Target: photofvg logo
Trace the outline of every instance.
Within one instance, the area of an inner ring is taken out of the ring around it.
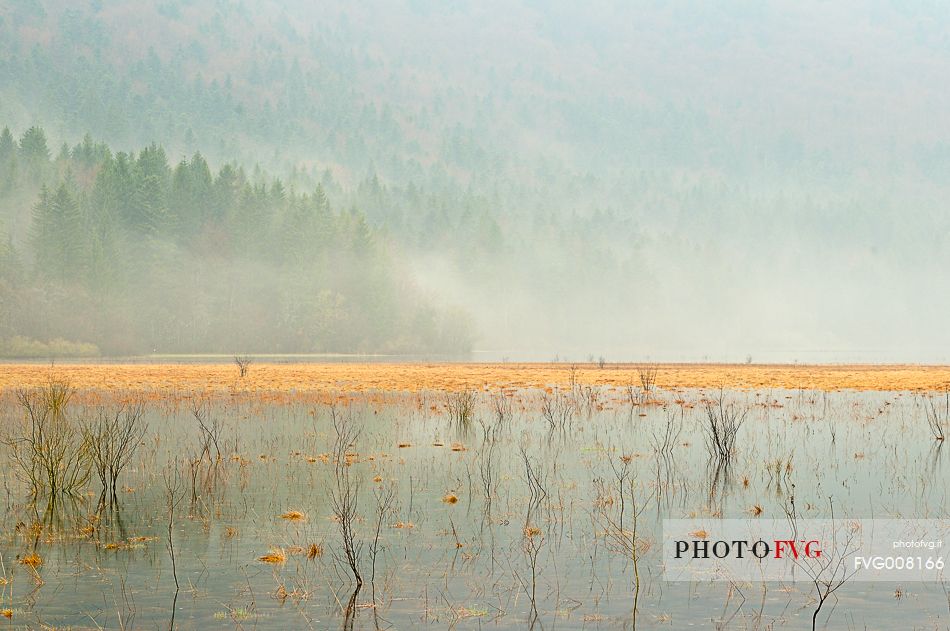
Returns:
[[[942,543],[950,536],[950,522],[938,520],[820,519],[710,519],[664,520],[663,546],[664,580],[779,581],[849,580],[858,581],[942,581],[949,551]]]
[[[762,539],[751,541],[742,539],[709,541],[706,531],[698,530],[691,533],[696,538],[675,540],[675,558],[709,559],[711,558],[722,559],[732,556],[742,560],[747,555],[751,555],[761,560],[770,557],[777,559],[789,557],[796,559],[801,557],[817,559],[821,557],[821,544],[819,540],[791,539],[776,539],[769,541]]]

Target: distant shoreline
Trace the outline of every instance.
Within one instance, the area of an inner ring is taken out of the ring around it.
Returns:
[[[472,362],[368,361],[365,355],[359,361],[313,362],[252,362],[247,378],[240,378],[235,364],[223,356],[220,362],[129,362],[121,363],[61,360],[54,363],[0,362],[0,391],[41,385],[52,378],[67,380],[76,390],[121,393],[176,392],[182,394],[292,393],[361,392],[413,392],[425,390],[457,391],[467,389],[538,388],[569,385],[572,378],[581,384],[621,388],[640,385],[639,369],[646,364],[605,364],[603,368],[590,363],[476,363]],[[664,363],[650,365],[657,367],[656,385],[663,390],[688,389],[741,389],[897,391],[943,391],[950,388],[950,366],[911,364],[780,364]]]

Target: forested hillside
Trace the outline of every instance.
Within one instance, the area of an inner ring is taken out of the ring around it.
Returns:
[[[28,236],[21,248],[6,238],[0,256],[0,341],[8,354],[90,353],[95,349],[56,342],[46,350],[50,340],[82,341],[111,354],[154,352],[467,352],[471,346],[471,328],[464,314],[434,308],[414,285],[360,212],[333,208],[320,185],[307,194],[288,190],[279,179],[251,181],[240,167],[228,164],[213,172],[200,152],[171,166],[162,147],[154,144],[132,153],[116,152],[86,137],[73,147],[64,146],[52,160],[43,129],[31,127],[16,141],[7,127],[0,133],[0,201],[31,208]]]
[[[6,334],[91,341],[107,349],[212,350],[248,339],[246,309],[219,321],[222,300],[233,310],[259,299],[270,307],[261,344],[272,350],[458,349],[462,338],[503,355],[697,358],[770,353],[787,360],[814,348],[921,358],[950,341],[938,313],[950,306],[950,211],[950,91],[950,10],[928,2],[729,2],[701,6],[685,2],[375,2],[236,0],[0,0],[0,121],[15,133],[5,143],[17,155],[0,200],[0,220],[16,254],[18,282],[32,297],[4,307]],[[44,209],[58,205],[62,184],[85,222],[83,241],[48,259],[39,256]],[[101,332],[73,329],[41,304],[55,297],[54,286],[90,302]],[[293,230],[291,218],[301,206],[326,219],[311,234]],[[338,334],[326,303],[347,305],[348,334]],[[108,318],[124,318],[130,330],[107,343]],[[44,129],[49,159],[24,134],[34,126]],[[345,250],[365,230],[373,256]],[[157,299],[163,276],[179,294],[172,303]],[[176,273],[195,264],[201,278],[180,283]],[[185,334],[182,324],[196,317],[208,330]],[[255,289],[263,284],[285,297],[274,301]],[[97,295],[124,302],[100,311]]]

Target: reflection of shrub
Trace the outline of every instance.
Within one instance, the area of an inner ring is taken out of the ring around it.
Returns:
[[[78,357],[94,357],[100,354],[99,348],[95,344],[80,342],[74,342],[60,338],[56,338],[47,342],[43,342],[34,339],[21,336],[15,336],[4,340],[0,340],[0,356],[12,358]]]

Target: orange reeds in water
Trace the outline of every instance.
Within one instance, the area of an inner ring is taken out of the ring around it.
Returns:
[[[2,609],[4,610],[0,610],[0,615],[8,619],[11,619],[13,615],[13,610],[11,609]]]
[[[270,549],[269,553],[259,557],[259,561],[269,564],[278,565],[283,565],[286,561],[286,553],[284,549],[279,547],[274,547]]]
[[[431,364],[411,363],[383,366],[374,363],[346,364],[303,363],[261,365],[264,369],[248,375],[235,390],[233,366],[218,364],[110,364],[57,365],[56,376],[67,380],[78,390],[77,397],[82,403],[99,404],[105,397],[120,400],[134,396],[153,401],[178,401],[196,392],[216,397],[253,396],[276,403],[304,401],[311,406],[315,400],[333,402],[327,393],[338,388],[340,383],[352,384],[352,392],[376,398],[382,392],[417,392],[425,390],[460,391],[485,387],[501,389],[566,386],[574,380],[579,384],[626,385],[637,377],[638,366],[582,367],[575,372],[560,364]],[[680,364],[659,366],[656,386],[669,389],[733,387],[739,389],[752,387],[797,389],[801,388],[834,391],[844,387],[862,390],[943,390],[950,376],[950,366],[803,365],[788,366]],[[48,381],[50,368],[43,364],[11,364],[0,373],[0,390],[41,386]],[[434,412],[436,405],[426,406]]]
[[[307,556],[308,560],[312,560],[323,555],[323,548],[316,544],[310,544],[307,552]]]
[[[540,528],[530,526],[524,528],[524,533],[525,537],[532,537],[536,536],[541,535],[542,532]]]
[[[31,552],[31,553],[19,559],[19,563],[30,567],[35,569],[43,564],[42,558],[35,552]]]
[[[290,510],[280,515],[280,518],[293,522],[301,522],[306,521],[306,516],[303,512],[295,510]]]
[[[449,504],[455,504],[460,500],[455,494],[449,493],[442,498],[442,502]]]

